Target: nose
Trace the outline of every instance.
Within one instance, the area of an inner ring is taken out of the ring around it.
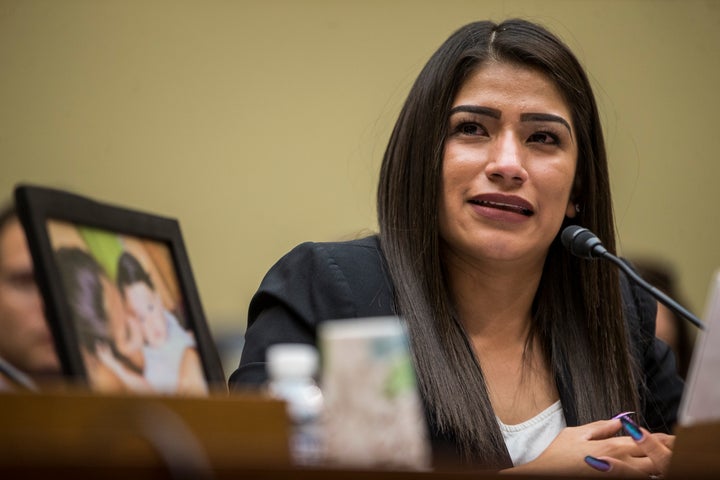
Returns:
[[[490,160],[486,168],[486,175],[492,182],[506,184],[509,186],[522,184],[528,179],[528,174],[524,166],[522,148],[522,144],[510,131],[504,135],[498,137],[492,150]]]

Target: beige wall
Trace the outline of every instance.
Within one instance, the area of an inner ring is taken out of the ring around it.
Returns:
[[[374,192],[379,162],[394,118],[415,75],[434,49],[457,27],[474,19],[522,16],[547,24],[573,47],[593,79],[606,127],[622,251],[626,254],[658,255],[671,260],[679,270],[692,309],[701,310],[711,273],[720,263],[719,181],[720,161],[717,156],[720,68],[720,1],[419,1],[300,1],[0,0],[0,190],[7,198],[15,182],[24,181],[66,188],[104,200],[179,218],[206,310],[214,329],[243,328],[248,301],[265,272],[278,257],[300,241],[341,239],[375,227]]]

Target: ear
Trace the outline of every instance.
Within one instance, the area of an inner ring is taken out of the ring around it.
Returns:
[[[575,218],[577,214],[578,212],[579,214],[579,205],[577,204],[571,199],[568,203],[566,210],[566,216],[569,218]]]
[[[580,211],[580,205],[577,201],[580,195],[581,187],[581,182],[579,173],[576,171],[570,196],[566,210],[566,216],[569,218],[575,218]]]

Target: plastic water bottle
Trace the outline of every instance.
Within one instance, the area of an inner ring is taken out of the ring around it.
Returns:
[[[290,453],[296,465],[318,465],[322,459],[322,427],[320,423],[323,406],[323,398],[322,393],[315,380],[319,365],[318,352],[314,346],[303,344],[276,344],[267,349],[267,366],[269,377],[269,394],[286,401],[291,424]]]

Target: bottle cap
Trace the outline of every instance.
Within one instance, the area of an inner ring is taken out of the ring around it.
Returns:
[[[296,343],[292,344],[276,344],[269,347],[267,351],[267,367],[270,377],[274,379],[285,378],[290,378],[311,377],[315,375],[318,369],[319,357],[317,349],[313,345]]]

